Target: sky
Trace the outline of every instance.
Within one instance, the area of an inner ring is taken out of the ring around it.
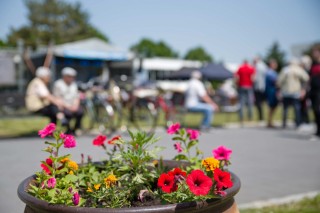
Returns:
[[[215,61],[221,61],[239,63],[245,58],[249,59],[257,55],[264,55],[273,42],[277,41],[290,58],[292,45],[309,44],[320,40],[320,0],[226,0],[222,1],[216,0],[90,0],[64,0],[71,3],[80,2],[85,10],[90,14],[90,22],[107,36],[113,44],[127,49],[142,38],[149,38],[156,41],[163,40],[183,57],[189,49],[198,46],[204,47],[213,57]],[[22,0],[0,0],[0,38],[4,40],[12,27],[17,28],[27,23],[27,10]]]

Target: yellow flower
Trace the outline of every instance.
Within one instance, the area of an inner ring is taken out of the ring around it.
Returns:
[[[97,190],[99,190],[99,189],[101,185],[102,184],[94,184],[94,188]]]
[[[115,175],[112,174],[110,175],[106,178],[104,179],[105,185],[106,183],[106,188],[110,188],[111,185],[116,183],[117,179],[118,180]]]
[[[92,188],[88,187],[87,192],[91,192],[92,193],[93,192]]]
[[[72,171],[72,170],[68,173],[72,175],[75,173]]]
[[[64,164],[65,163],[71,160],[67,157],[64,158],[59,161]]]
[[[78,164],[74,161],[70,161],[72,160],[68,161],[68,167],[75,171],[78,170]]]
[[[152,162],[154,166],[157,166],[159,162],[157,161],[159,160],[153,160],[153,162]]]
[[[203,160],[202,161],[202,165],[205,167],[206,171],[213,171],[217,168],[219,168],[219,162],[220,164],[219,160],[218,160],[213,157],[209,157]]]

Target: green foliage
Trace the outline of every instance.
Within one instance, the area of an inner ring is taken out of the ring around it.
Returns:
[[[182,161],[186,161],[190,163],[190,164],[187,168],[188,171],[192,171],[191,170],[196,168],[200,168],[201,162],[202,157],[203,159],[203,151],[199,150],[197,146],[199,142],[198,139],[191,139],[189,134],[185,129],[182,128],[174,134],[176,135],[171,139],[174,141],[181,144],[182,150],[182,152],[176,155],[173,159],[173,160]],[[196,153],[193,157],[192,152],[195,152]]]
[[[311,198],[306,198],[298,202],[291,203],[277,206],[272,206],[263,208],[255,209],[241,209],[241,213],[271,213],[269,212],[276,213],[298,213],[296,212],[303,213],[316,213],[320,212],[320,195],[315,196],[317,197]]]
[[[204,62],[212,62],[213,60],[210,54],[206,52],[206,50],[202,47],[196,47],[189,50],[184,57],[184,59],[189,60],[196,60]]]
[[[178,56],[177,52],[176,52],[168,45],[164,42],[163,41],[155,42],[149,39],[145,38],[144,38],[136,44],[131,47],[130,49],[135,52],[139,54],[144,57],[160,57],[177,58]]]
[[[165,202],[172,203],[177,203],[195,201],[204,201],[208,199],[218,198],[220,197],[216,195],[212,192],[208,193],[208,195],[202,196],[197,196],[192,193],[189,189],[188,185],[185,183],[178,185],[178,189],[175,191],[171,193],[162,193],[161,199],[162,198]]]
[[[80,3],[73,4],[65,2],[62,0],[24,0],[28,10],[28,18],[29,24],[16,29],[12,28],[8,38],[8,43],[13,46],[15,46],[19,38],[22,38],[27,46],[37,47],[35,45],[42,44],[47,45],[51,40],[57,44],[93,37],[97,37],[106,41],[109,39],[105,36],[97,29],[89,23],[89,14],[82,8]]]
[[[264,56],[264,61],[267,63],[272,59],[276,60],[278,64],[278,68],[277,71],[279,71],[285,66],[286,62],[285,56],[285,52],[280,49],[280,46],[278,42],[274,42],[268,50],[265,57]]]

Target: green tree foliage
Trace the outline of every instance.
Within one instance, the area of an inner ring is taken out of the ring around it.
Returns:
[[[312,49],[319,49],[320,51],[320,41],[319,41],[317,42],[316,42],[311,45],[310,46],[308,49],[303,52],[304,55],[308,55],[308,56],[312,57],[312,53],[311,55],[312,51]]]
[[[34,47],[38,44],[42,44],[47,45],[51,40],[57,44],[93,37],[98,37],[108,42],[108,38],[97,29],[89,23],[89,14],[83,10],[80,3],[73,4],[67,3],[61,0],[25,0],[25,3],[28,9],[28,18],[29,22],[28,24],[17,29],[12,28],[8,38],[8,43],[14,46],[19,38],[23,39],[26,45]]]
[[[206,52],[204,48],[200,47],[197,47],[190,49],[186,54],[184,58],[184,59],[191,60],[196,60],[206,62],[212,62],[213,60],[210,54]]]
[[[278,42],[274,42],[268,50],[266,56],[264,58],[265,62],[267,63],[272,59],[276,60],[278,64],[278,68],[277,71],[279,71],[285,66],[286,62],[285,56],[285,52],[280,49],[280,46]]]
[[[130,49],[135,52],[145,57],[157,57],[155,56],[162,57],[177,58],[178,56],[177,52],[174,51],[169,45],[162,41],[156,42],[153,41],[149,39],[144,38],[136,44],[131,47]]]

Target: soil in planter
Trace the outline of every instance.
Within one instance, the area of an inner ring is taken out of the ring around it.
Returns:
[[[143,192],[143,201],[133,201],[132,204],[133,207],[150,206],[159,205],[161,204],[161,200],[160,199],[155,197],[154,195],[149,192],[145,192],[144,194]]]

